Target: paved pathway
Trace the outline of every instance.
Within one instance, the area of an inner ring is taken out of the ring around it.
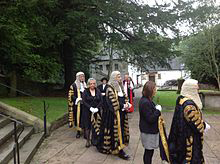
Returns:
[[[34,164],[44,163],[47,164],[114,164],[143,164],[142,159],[144,150],[140,141],[140,134],[138,126],[139,116],[137,110],[135,112],[129,115],[130,137],[130,142],[129,146],[124,150],[132,156],[131,160],[127,161],[121,159],[116,156],[112,155],[107,155],[99,153],[94,146],[89,148],[85,148],[86,141],[82,138],[78,139],[74,138],[76,133],[73,129],[69,129],[67,125],[64,126],[54,131],[51,136],[45,139],[43,143],[36,154],[31,163]],[[204,153],[206,164],[220,164],[220,115],[205,115],[204,118],[212,127],[205,136]],[[166,124],[168,133],[172,117],[173,112],[167,112],[163,114]],[[158,150],[156,150],[153,157],[153,164],[161,164]],[[139,90],[135,95],[141,94]],[[137,104],[135,104],[136,110],[137,108]]]

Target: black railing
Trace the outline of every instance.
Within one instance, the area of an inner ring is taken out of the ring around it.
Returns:
[[[20,160],[19,149],[19,144],[18,140],[20,136],[24,129],[24,127],[23,123],[12,118],[8,116],[1,114],[0,114],[1,116],[7,119],[10,119],[14,124],[14,131],[13,129],[14,135],[14,143],[15,141],[13,148],[13,150],[14,164],[18,163],[19,164],[20,164]],[[22,129],[21,129],[20,133],[17,132],[19,131],[17,131],[19,127],[19,125],[20,125]],[[16,155],[17,152],[17,157]],[[18,128],[17,126],[18,124]]]
[[[11,120],[13,120],[15,128],[14,127],[15,143],[14,150],[17,150],[17,158],[18,164],[20,163],[19,156],[19,152],[18,139],[21,133],[19,133],[18,137],[17,134],[17,128],[16,130],[17,123],[22,123],[18,121],[16,121],[16,120],[9,117],[8,118]],[[43,117],[44,123],[44,137],[48,136],[47,135],[47,109],[49,108],[49,104],[47,104],[45,100],[42,101],[43,103],[44,110],[43,108],[44,115],[44,119]],[[0,83],[0,85],[15,91],[22,94],[33,98],[37,98],[37,97],[25,92],[14,88],[4,84]],[[16,163],[16,151],[14,151],[14,163]],[[8,116],[4,116],[6,117]]]

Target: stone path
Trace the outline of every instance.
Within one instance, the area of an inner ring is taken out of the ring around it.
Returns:
[[[86,141],[82,138],[78,139],[75,138],[76,133],[73,129],[69,129],[67,125],[64,126],[54,131],[51,136],[45,139],[32,161],[31,164],[79,164],[138,164],[142,164],[143,154],[144,150],[140,141],[140,134],[138,125],[139,117],[138,112],[136,111],[129,115],[130,137],[130,141],[129,146],[124,150],[131,155],[131,160],[127,161],[121,159],[116,156],[112,155],[107,155],[99,153],[94,146],[89,148],[85,148]],[[206,164],[220,164],[220,115],[204,115],[205,120],[210,124],[212,128],[208,132],[205,136],[204,153]],[[167,132],[169,132],[169,129],[172,118],[172,112],[167,112],[162,114],[166,122]],[[161,164],[161,162],[158,149],[156,150],[153,157],[153,164]],[[137,102],[135,106],[137,110]],[[140,94],[139,91],[136,95]]]

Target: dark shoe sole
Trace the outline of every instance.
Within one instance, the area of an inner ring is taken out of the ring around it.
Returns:
[[[130,158],[130,156],[128,155],[118,155],[118,157],[125,160],[129,160]]]

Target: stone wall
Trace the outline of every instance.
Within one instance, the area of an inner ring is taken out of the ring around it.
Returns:
[[[97,84],[98,84],[102,83],[100,82],[101,78],[105,77],[103,76],[107,77],[108,73],[108,68],[107,68],[108,66],[106,65],[109,65],[109,61],[98,61],[95,63],[90,65],[90,77],[95,78],[97,80]],[[122,80],[124,77],[125,73],[129,72],[128,71],[128,63],[120,60],[114,60],[113,62],[113,66],[112,70],[115,71],[116,71],[116,70],[121,72]]]
[[[213,92],[201,92],[200,95],[202,101],[205,108],[218,108],[220,111],[220,93],[218,92],[219,93]]]

